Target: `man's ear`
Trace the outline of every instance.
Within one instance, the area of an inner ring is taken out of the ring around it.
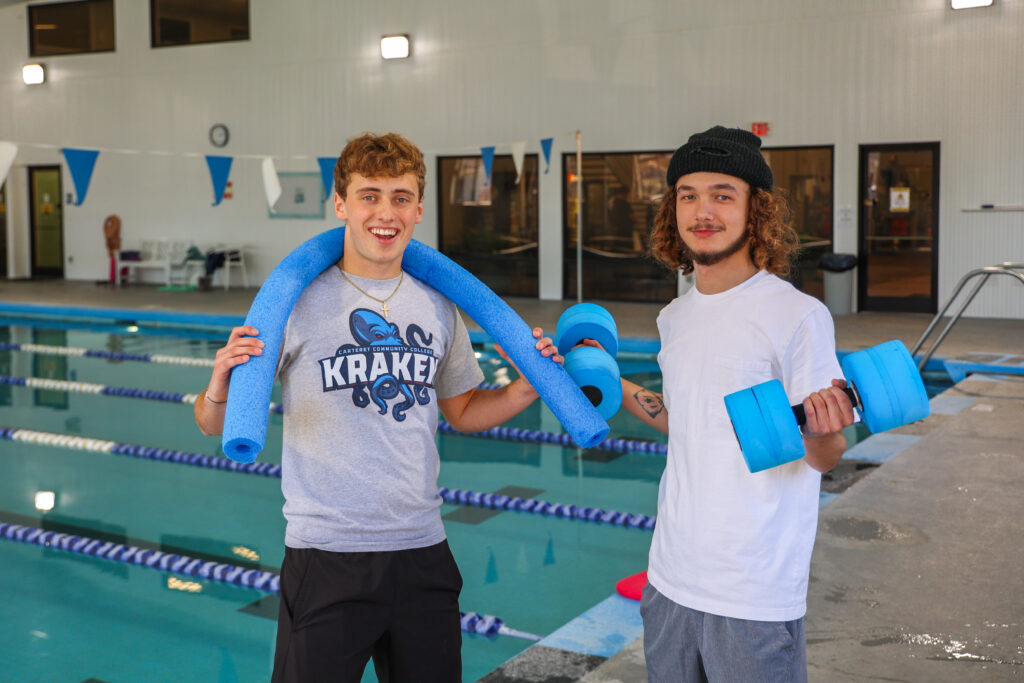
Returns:
[[[347,221],[347,216],[344,199],[336,193],[334,195],[334,204],[335,214],[338,219],[343,221]]]

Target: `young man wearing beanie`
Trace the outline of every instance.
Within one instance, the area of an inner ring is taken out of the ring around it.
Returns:
[[[853,422],[852,406],[845,394],[835,351],[833,321],[824,305],[782,280],[798,242],[783,196],[773,188],[773,174],[760,152],[760,138],[746,131],[718,126],[693,136],[672,156],[667,175],[668,190],[652,228],[652,253],[669,268],[695,274],[695,287],[666,306],[658,316],[664,393],[658,395],[624,379],[624,404],[630,412],[669,435],[668,459],[659,490],[658,521],[651,547],[647,585],[643,595],[644,643],[650,681],[803,681],[807,678],[804,630],[809,565],[817,524],[820,475],[836,465],[846,446],[841,429]],[[792,403],[803,402],[807,415],[804,459],[753,474],[748,471],[725,409],[723,396],[771,379],[781,380]]]

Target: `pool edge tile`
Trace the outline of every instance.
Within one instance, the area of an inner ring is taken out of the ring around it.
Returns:
[[[639,601],[631,600],[616,594],[612,595],[559,628],[538,643],[547,647],[571,651],[583,654],[611,657],[641,636],[643,632]]]

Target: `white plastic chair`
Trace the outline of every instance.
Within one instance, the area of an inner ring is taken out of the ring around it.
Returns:
[[[140,251],[140,260],[122,260],[119,251],[116,266],[116,282],[119,287],[121,283],[120,272],[122,268],[127,269],[125,280],[130,283],[133,273],[138,279],[138,271],[146,269],[158,269],[164,272],[164,281],[169,285],[171,276],[170,247],[166,239],[157,241],[143,241]]]
[[[177,241],[170,244],[168,254],[169,268],[167,286],[178,284],[187,286],[191,284],[194,270],[197,278],[205,273],[205,260],[188,258],[190,243]]]

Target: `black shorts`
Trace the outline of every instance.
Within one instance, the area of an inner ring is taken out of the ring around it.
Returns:
[[[437,545],[403,551],[338,553],[311,549],[286,548],[281,575],[281,598],[273,676],[274,683],[359,682],[371,656],[380,683],[411,681],[461,682],[461,634],[458,601],[463,581],[445,540]]]

